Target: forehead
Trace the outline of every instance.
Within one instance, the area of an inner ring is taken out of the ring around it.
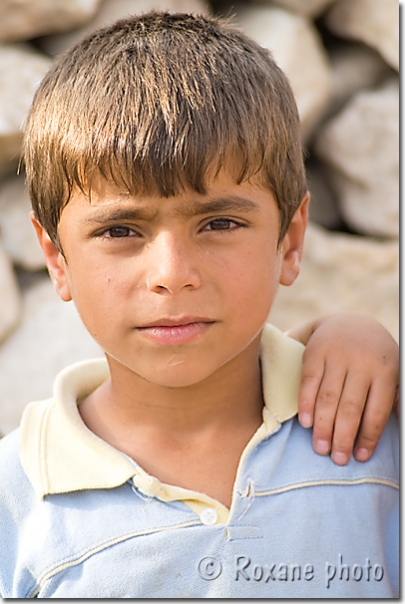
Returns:
[[[62,212],[61,221],[66,217],[79,217],[86,223],[108,220],[137,218],[151,221],[167,216],[174,216],[186,218],[205,213],[232,212],[252,213],[257,212],[269,206],[276,207],[274,196],[256,180],[245,181],[239,184],[235,181],[234,177],[225,171],[220,171],[218,175],[207,180],[206,193],[202,194],[188,188],[176,196],[164,197],[153,194],[134,194],[99,176],[95,177],[92,181],[90,191],[86,194],[75,188],[70,200]]]

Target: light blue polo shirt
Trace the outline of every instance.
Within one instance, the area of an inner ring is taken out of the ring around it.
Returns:
[[[230,509],[204,494],[165,484],[147,474],[132,460],[91,433],[81,420],[76,405],[109,376],[105,360],[81,363],[62,372],[56,380],[53,399],[29,405],[24,415],[21,428],[0,441],[0,595],[4,598],[370,598],[398,597],[398,427],[395,417],[391,417],[373,457],[365,464],[352,460],[343,468],[312,452],[311,431],[301,428],[296,418],[302,347],[268,325],[263,332],[261,358],[264,400],[263,423],[244,450],[239,465]]]

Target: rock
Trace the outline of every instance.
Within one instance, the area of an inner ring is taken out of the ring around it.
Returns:
[[[45,52],[51,56],[58,54],[82,39],[87,34],[97,29],[108,25],[116,20],[126,17],[131,14],[137,14],[149,11],[153,9],[158,10],[167,10],[173,12],[185,12],[204,13],[208,12],[208,6],[205,0],[104,0],[95,18],[86,26],[75,31],[65,34],[48,36],[43,38],[39,41],[40,46]]]
[[[15,44],[13,45],[0,45],[0,171],[5,172],[10,168],[10,163],[14,162],[19,158],[22,136],[22,126],[28,112],[36,88],[50,66],[51,61],[46,57],[34,51],[27,45]]]
[[[393,72],[377,52],[364,45],[345,43],[332,48],[330,54],[332,69],[332,99],[328,113],[336,113],[348,99],[356,93],[363,89],[370,88],[382,83]]]
[[[308,138],[322,117],[330,99],[331,89],[331,70],[326,53],[315,27],[305,18],[276,7],[264,6],[245,5],[240,4],[236,6],[237,21],[243,30],[257,42],[271,51],[277,63],[288,76],[296,98],[302,126],[302,132],[304,140]]]
[[[338,201],[342,214],[349,225],[360,233],[381,236],[397,237],[399,228],[399,86],[396,78],[378,89],[358,93],[336,117],[327,122],[317,136],[315,143],[316,154],[331,167],[331,180],[338,197]]]
[[[20,319],[21,311],[21,295],[15,274],[11,263],[0,242],[0,294],[1,298],[0,309],[0,342],[4,340],[17,325]],[[0,377],[2,375],[0,370]]]
[[[397,340],[399,336],[399,311],[398,307],[399,293],[399,252],[397,242],[387,241],[383,242],[353,235],[331,233],[315,225],[310,225],[307,231],[301,273],[295,283],[289,287],[280,287],[274,306],[270,315],[270,321],[284,330],[322,315],[345,310],[358,311],[368,314],[380,321]]]
[[[45,262],[44,257],[29,216],[31,209],[31,205],[27,190],[24,181],[24,175],[12,177],[0,184],[0,231],[2,235],[3,244],[5,249],[15,264],[22,267],[27,270],[37,271],[45,268]]]
[[[325,167],[319,162],[313,160],[308,162],[306,167],[307,171],[308,184],[311,195],[309,209],[309,216],[312,221],[330,230],[339,230],[342,226],[342,220],[337,203],[332,191],[325,172]]]
[[[68,30],[83,24],[92,18],[97,10],[101,0],[1,0],[0,41],[14,41],[32,38],[49,33]]]
[[[18,426],[24,406],[32,400],[46,398],[52,395],[52,387],[55,376],[63,368],[77,361],[102,355],[100,348],[92,339],[81,322],[73,303],[63,303],[55,293],[50,279],[41,275],[36,284],[26,291],[24,297],[24,307],[21,325],[5,342],[0,349],[0,433],[5,434]]]
[[[331,5],[334,0],[274,0],[274,3],[285,9],[310,18],[317,18]],[[270,0],[254,0],[258,3],[266,3],[270,4]]]
[[[377,50],[393,69],[399,70],[399,5],[397,0],[338,0],[326,15],[326,26],[334,33],[345,38],[349,38],[361,41]]]

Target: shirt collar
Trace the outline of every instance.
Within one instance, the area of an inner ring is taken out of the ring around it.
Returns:
[[[76,364],[62,371],[55,380],[53,399],[32,403],[25,409],[21,423],[20,457],[23,467],[35,490],[41,498],[50,494],[72,492],[87,489],[105,489],[117,487],[137,475],[144,476],[144,472],[125,455],[98,437],[85,426],[78,411],[77,403],[101,385],[110,376],[106,359],[97,359]],[[262,438],[278,429],[279,425],[291,418],[297,413],[303,346],[272,326],[266,325],[263,331],[260,352],[263,394],[265,405],[263,412],[263,424],[258,434]]]

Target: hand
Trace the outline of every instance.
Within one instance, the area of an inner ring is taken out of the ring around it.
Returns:
[[[379,322],[362,314],[346,312],[323,317],[291,331],[287,334],[305,344],[299,402],[299,422],[305,427],[313,427],[313,449],[322,456],[331,453],[332,460],[339,465],[344,465],[349,461],[354,447],[354,457],[359,461],[367,461],[372,455],[393,407],[399,415],[398,381],[399,377],[399,352],[397,343]]]

